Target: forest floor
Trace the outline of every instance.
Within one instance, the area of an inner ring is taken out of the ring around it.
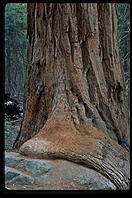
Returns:
[[[17,137],[20,130],[22,119],[23,118],[17,118],[17,119],[13,121],[9,121],[5,120],[5,128],[4,126],[5,130],[5,151],[15,151],[13,148],[14,141],[15,141]]]

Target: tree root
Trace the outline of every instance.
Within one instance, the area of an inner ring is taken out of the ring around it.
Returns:
[[[60,123],[55,123],[48,125],[50,124],[44,126],[39,133],[32,138],[26,142],[20,147],[19,152],[30,157],[43,159],[46,158],[58,158],[70,160],[70,161],[81,164],[85,166],[90,167],[101,173],[101,174],[105,176],[109,179],[116,185],[117,189],[129,189],[130,177],[130,172],[129,153],[119,145],[108,137],[101,131],[95,128],[90,126],[86,128],[87,127],[82,127],[79,132],[75,129],[69,127],[65,127]]]

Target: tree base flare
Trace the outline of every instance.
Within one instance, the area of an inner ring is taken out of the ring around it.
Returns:
[[[91,126],[85,127],[81,127],[79,131],[75,129],[72,125],[63,125],[63,122],[54,121],[51,126],[48,121],[45,126],[41,129],[39,133],[32,138],[26,142],[20,147],[19,152],[30,157],[44,159],[57,158],[66,159],[83,165],[94,169],[102,174],[112,181],[116,185],[117,189],[129,189],[130,171],[129,157],[129,153],[119,145],[108,137],[101,131]]]

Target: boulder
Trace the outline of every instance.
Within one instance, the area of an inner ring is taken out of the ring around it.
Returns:
[[[8,167],[5,167],[5,182],[8,183],[19,184],[24,185],[29,184],[29,185],[34,183],[34,178],[32,176],[27,173],[25,173],[16,169]]]
[[[79,189],[96,190],[115,190],[116,188],[114,184],[104,176],[92,169],[66,160],[58,159],[46,160],[48,159],[34,159],[23,156],[18,153],[12,152],[6,152],[5,155],[5,166],[6,164],[5,173],[5,183],[7,184],[11,184],[15,185],[19,184],[19,189],[23,189],[23,185],[28,185],[28,190],[30,185],[31,186],[35,186],[35,190],[40,189],[40,185],[42,190],[44,188],[51,189],[59,188],[62,189],[76,189],[81,190]]]

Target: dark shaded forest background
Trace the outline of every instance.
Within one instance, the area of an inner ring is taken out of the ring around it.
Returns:
[[[5,11],[5,93],[10,93],[12,98],[17,98],[22,105],[23,97],[25,76],[26,72],[27,58],[27,53],[28,41],[26,37],[27,21],[27,12],[26,14],[27,9],[27,5],[26,4],[18,3],[8,3],[10,4],[6,4]]]
[[[27,34],[26,36],[27,28],[27,4],[19,3],[10,3],[5,5],[5,36],[4,34],[5,41],[5,56],[4,60],[5,64],[5,93],[10,93],[12,98],[16,98],[19,102],[19,103],[22,109],[23,108],[24,86],[26,75],[27,57],[28,43]],[[128,104],[130,107],[130,4],[126,3],[118,3],[116,4],[118,19],[118,37],[119,49],[121,61],[122,62],[125,74],[126,84],[126,91],[128,100]]]

